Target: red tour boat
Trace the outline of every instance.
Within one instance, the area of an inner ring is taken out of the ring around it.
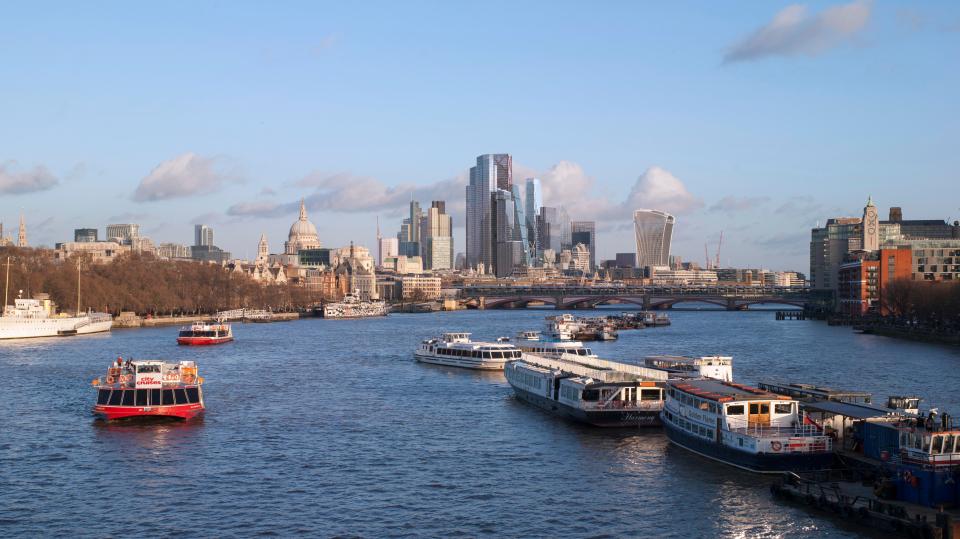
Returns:
[[[177,340],[178,344],[183,345],[210,345],[226,343],[233,340],[232,330],[230,325],[219,321],[215,323],[197,322],[193,324],[188,328],[181,328]]]
[[[109,368],[106,377],[93,380],[92,385],[98,389],[97,402],[93,409],[94,415],[107,420],[141,417],[166,417],[184,419],[191,419],[203,413],[204,405],[201,387],[203,380],[198,374],[195,362],[189,361],[170,363],[157,360],[138,360],[123,362],[119,357],[117,363]]]

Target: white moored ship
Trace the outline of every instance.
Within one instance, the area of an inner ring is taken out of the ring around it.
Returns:
[[[675,380],[668,382],[666,402],[661,415],[665,431],[671,442],[697,454],[747,470],[762,473],[774,473],[827,469],[833,461],[832,440],[814,425],[807,425],[799,410],[797,400],[745,385],[706,379],[691,380]]]
[[[322,309],[322,317],[335,319],[352,318],[378,317],[387,315],[388,311],[385,301],[366,301],[361,299],[359,291],[355,290],[352,294],[350,293],[346,294],[342,301],[325,304]]]
[[[503,342],[475,342],[470,340],[470,333],[445,333],[438,339],[424,340],[415,352],[415,358],[419,361],[426,363],[485,370],[503,370],[506,363],[520,359],[522,355],[521,350],[511,344]]]
[[[659,417],[664,401],[663,382],[668,378],[665,371],[600,359],[591,355],[564,355],[557,359],[527,352],[521,360],[508,363],[503,372],[518,398],[554,414],[598,427],[631,427],[660,425]]]
[[[689,378],[708,378],[728,382],[733,382],[732,364],[733,358],[729,356],[708,356],[694,357],[660,355],[646,357],[644,361],[645,366],[667,372],[670,379]]]
[[[525,353],[534,354],[545,357],[558,359],[562,357],[566,354],[587,357],[597,357],[592,350],[579,341],[542,338],[538,332],[532,331],[524,331],[519,333],[516,339],[517,346]]]
[[[47,300],[17,298],[12,306],[6,307],[0,320],[0,339],[12,339],[77,335],[110,331],[112,327],[112,316],[106,313],[97,313],[83,314],[76,316],[60,316],[52,314],[52,304]]]

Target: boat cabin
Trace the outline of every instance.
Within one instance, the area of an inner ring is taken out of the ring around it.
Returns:
[[[442,341],[446,343],[469,343],[470,339],[471,333],[455,333],[449,332],[442,334]]]
[[[704,356],[699,358],[679,356],[658,355],[645,358],[644,363],[647,367],[665,371],[678,377],[705,377],[728,382],[733,380],[732,369],[732,356]]]
[[[799,399],[825,400],[857,404],[871,404],[872,393],[867,392],[844,390],[838,390],[832,388],[803,383],[790,383],[774,381],[766,381],[758,383],[758,388]]]
[[[960,465],[960,430],[952,430],[936,432],[910,429],[914,431],[903,429],[900,433],[900,444],[901,456],[903,460],[934,466],[949,466]]]
[[[709,379],[670,382],[668,386],[668,396],[682,406],[699,410],[704,418],[708,416],[718,418],[721,429],[731,431],[746,431],[758,429],[792,429],[801,426],[798,403],[793,399],[741,384]]]

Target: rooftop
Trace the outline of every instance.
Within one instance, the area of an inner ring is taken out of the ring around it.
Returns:
[[[705,399],[717,401],[724,400],[746,401],[757,400],[790,400],[789,398],[762,390],[757,388],[731,382],[723,382],[711,379],[696,379],[698,380],[674,381],[669,382],[670,386],[685,392]]]

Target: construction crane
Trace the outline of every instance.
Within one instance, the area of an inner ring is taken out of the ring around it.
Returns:
[[[711,262],[708,250],[708,243],[705,242],[704,246],[705,262],[705,269],[709,270],[710,268],[711,270]]]
[[[715,261],[713,266],[714,270],[720,268],[720,254],[723,241],[723,231],[721,230],[720,236],[715,256]]]

